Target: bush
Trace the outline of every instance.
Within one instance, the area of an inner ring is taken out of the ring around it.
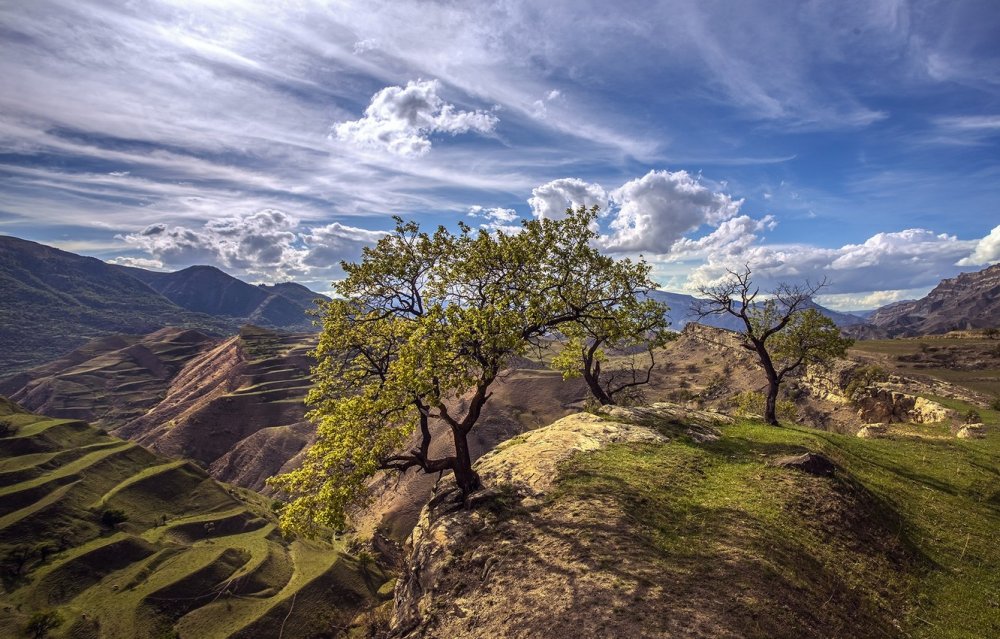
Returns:
[[[964,419],[965,423],[981,423],[982,419],[980,413],[974,409],[969,409],[964,415]]]
[[[7,420],[0,420],[0,437],[9,437],[14,435],[17,433],[18,429],[11,421]]]
[[[996,396],[992,401],[990,405],[990,408],[995,411],[1000,411],[1000,396]]]
[[[63,618],[57,611],[41,611],[33,614],[25,628],[25,633],[34,639],[43,639],[48,636],[50,631],[54,629],[63,623]]]
[[[759,417],[763,415],[765,410],[766,399],[764,394],[756,391],[744,391],[731,397],[728,403],[734,414],[740,417]],[[776,416],[793,421],[797,418],[798,409],[793,401],[786,399],[779,399],[776,404]]]
[[[858,399],[857,395],[863,390],[880,382],[887,381],[889,376],[887,371],[877,365],[868,365],[859,367],[852,372],[848,383],[845,389],[845,394],[850,400],[854,401]]]
[[[128,517],[124,511],[120,509],[106,509],[101,514],[101,522],[108,527],[113,527],[128,520]]]

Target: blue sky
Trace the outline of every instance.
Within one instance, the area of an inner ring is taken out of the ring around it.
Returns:
[[[806,2],[410,2],[150,2],[0,1],[0,231],[121,263],[168,269],[208,262],[253,282],[293,279],[325,291],[341,259],[353,259],[400,215],[428,224],[512,227],[520,217],[556,216],[570,203],[603,206],[601,248],[617,255],[644,255],[665,289],[690,292],[723,276],[726,268],[749,262],[762,283],[827,278],[825,303],[836,308],[867,308],[923,294],[940,279],[1000,261],[1000,5],[995,2],[818,1]]]

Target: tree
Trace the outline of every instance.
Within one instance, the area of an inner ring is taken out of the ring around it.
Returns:
[[[643,263],[634,266],[626,261],[619,264],[621,273],[614,283],[622,289],[622,294],[612,293],[609,298],[622,300],[615,305],[609,305],[601,314],[582,317],[561,329],[566,339],[566,344],[553,360],[552,366],[563,373],[564,379],[582,377],[596,400],[602,405],[617,404],[622,400],[635,401],[641,396],[641,387],[649,382],[655,363],[655,351],[675,336],[666,329],[669,325],[666,314],[669,309],[666,305],[651,299],[640,300],[638,296],[647,292],[654,285],[647,280],[648,266]],[[609,352],[618,352],[617,362],[610,359]]]
[[[432,235],[396,217],[396,229],[364,252],[360,263],[342,263],[346,277],[334,285],[336,299],[322,305],[323,329],[315,352],[314,385],[306,399],[312,407],[309,416],[317,425],[317,436],[300,469],[268,481],[292,499],[280,513],[284,528],[309,533],[318,525],[342,527],[347,507],[362,494],[371,476],[380,470],[438,473],[452,471],[464,498],[481,485],[472,465],[468,439],[491,395],[490,388],[516,356],[522,355],[553,331],[585,317],[604,318],[631,293],[613,281],[622,275],[592,246],[597,209],[568,211],[564,220],[530,220],[516,233],[474,231],[463,224],[457,234],[440,227]],[[431,444],[442,435],[450,438],[452,455],[432,457]],[[412,432],[419,434],[415,446],[403,449]]]
[[[776,405],[780,385],[786,377],[808,364],[823,364],[838,356],[843,356],[854,341],[843,337],[833,321],[807,305],[824,283],[797,285],[782,283],[773,290],[769,299],[761,302],[756,301],[760,291],[752,282],[750,269],[748,265],[741,271],[728,271],[729,277],[720,284],[698,288],[702,298],[694,307],[700,317],[728,314],[740,319],[745,327],[741,332],[744,348],[755,352],[767,379],[767,391],[765,397],[765,420],[772,425],[777,425]]]

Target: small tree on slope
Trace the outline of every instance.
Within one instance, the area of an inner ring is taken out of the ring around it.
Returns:
[[[480,480],[472,468],[468,439],[491,395],[490,388],[515,356],[524,355],[536,340],[583,317],[603,318],[634,291],[611,284],[618,274],[613,262],[591,247],[596,209],[568,211],[565,220],[527,220],[517,234],[474,232],[464,225],[456,235],[441,227],[431,235],[397,218],[396,230],[365,251],[360,263],[343,263],[346,278],[334,285],[338,298],[323,305],[323,329],[315,353],[314,386],[306,400],[314,407],[309,416],[317,423],[317,437],[301,468],[268,481],[293,498],[281,515],[284,528],[307,533],[317,524],[342,527],[347,507],[363,494],[370,477],[379,470],[437,472],[452,471],[464,496],[480,487]],[[431,455],[432,441],[442,430],[450,440],[451,455]],[[406,450],[403,446],[415,431],[418,443]]]
[[[823,364],[838,356],[843,356],[854,341],[843,337],[833,321],[806,305],[824,284],[810,285],[780,284],[766,301],[756,302],[760,290],[752,282],[750,269],[748,265],[741,271],[728,271],[730,277],[720,284],[698,289],[702,299],[696,304],[695,311],[702,317],[727,314],[739,318],[745,326],[742,332],[743,347],[755,352],[767,381],[764,418],[770,425],[777,425],[776,405],[780,385],[788,375],[809,364]]]

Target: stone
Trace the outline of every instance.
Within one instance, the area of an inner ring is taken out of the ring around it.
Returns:
[[[824,456],[816,453],[808,452],[798,455],[792,455],[779,458],[772,461],[771,465],[779,467],[790,468],[794,468],[811,475],[820,476],[830,476],[834,474],[836,467],[833,462]]]
[[[986,437],[986,428],[984,424],[980,423],[975,423],[973,424],[966,424],[958,431],[957,436],[958,438],[967,439],[982,439]]]
[[[867,439],[884,437],[887,432],[887,428],[886,424],[874,423],[862,425],[861,429],[856,434],[857,437]]]

